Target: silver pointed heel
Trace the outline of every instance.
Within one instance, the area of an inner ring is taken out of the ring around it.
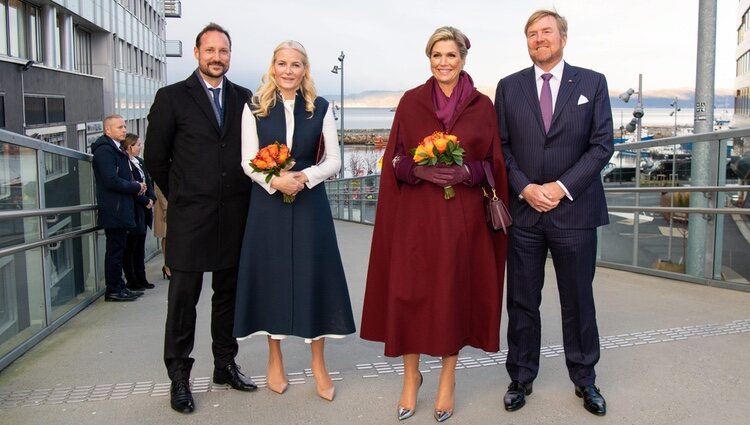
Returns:
[[[409,409],[405,408],[400,405],[398,407],[397,414],[398,420],[401,421],[409,418],[413,416],[415,412],[415,408],[413,409]],[[420,378],[420,382],[418,388],[418,389],[422,387],[421,386],[423,382],[423,377],[420,371],[419,374]]]
[[[447,411],[439,410],[435,410],[434,413],[434,417],[437,422],[441,423],[447,420],[452,416],[453,412],[452,410],[445,410]]]

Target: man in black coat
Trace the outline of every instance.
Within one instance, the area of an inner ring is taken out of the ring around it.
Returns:
[[[239,349],[233,333],[238,264],[250,193],[251,180],[244,174],[240,164],[241,150],[241,118],[244,105],[251,95],[250,91],[232,83],[224,76],[229,68],[231,53],[231,40],[226,30],[215,24],[209,24],[197,35],[194,53],[199,68],[185,80],[160,89],[157,93],[148,117],[149,125],[146,138],[145,165],[168,200],[170,210],[166,220],[169,233],[165,262],[172,272],[169,287],[164,359],[171,382],[171,405],[174,410],[188,414],[195,409],[189,386],[190,373],[194,359],[190,357],[194,343],[196,312],[204,272],[212,272],[212,309],[211,328],[214,363],[213,382],[227,384],[238,390],[249,391],[256,389],[255,385],[244,378],[234,360]]]
[[[122,277],[123,269],[123,257],[127,236],[127,229],[135,226],[134,195],[139,195],[145,192],[145,184],[134,181],[131,173],[128,155],[122,151],[120,143],[125,137],[127,130],[124,119],[118,115],[112,115],[104,118],[104,135],[100,137],[92,144],[93,160],[93,167],[96,183],[98,210],[98,225],[105,229],[106,246],[105,255],[105,301],[134,301],[142,292],[132,292],[125,288],[125,282]]]

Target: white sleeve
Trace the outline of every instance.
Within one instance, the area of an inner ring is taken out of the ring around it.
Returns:
[[[322,131],[325,143],[325,155],[323,160],[320,164],[311,166],[301,171],[309,178],[306,187],[311,188],[331,177],[335,175],[339,172],[341,164],[341,160],[338,140],[338,136],[331,107],[329,107],[324,118]]]
[[[267,183],[265,182],[266,174],[255,172],[250,165],[250,161],[254,159],[259,149],[259,141],[257,133],[256,122],[255,118],[246,103],[242,114],[241,131],[241,165],[245,173],[256,183],[265,189],[270,195],[277,191],[270,186],[270,181]]]

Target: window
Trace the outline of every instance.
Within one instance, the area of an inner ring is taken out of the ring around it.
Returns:
[[[76,26],[74,33],[75,40],[74,43],[74,69],[79,72],[87,74],[93,74],[92,68],[91,39],[91,34],[87,31],[78,26]],[[116,42],[114,46],[118,46]]]
[[[8,7],[8,27],[10,50],[10,55],[16,57],[25,57],[26,47],[26,28],[24,16],[24,4],[19,0],[9,0]]]
[[[45,152],[44,157],[46,176],[46,182],[63,176],[68,174],[68,158],[62,155]],[[60,146],[65,146],[65,132],[42,134],[40,138],[48,143]]]
[[[6,12],[7,0],[0,0],[0,54],[8,55],[8,48],[7,25],[7,16]]]
[[[64,98],[47,98],[47,123],[65,123],[65,109]]]
[[[37,125],[55,123],[61,123],[65,122],[65,102],[63,97],[58,97],[25,96],[25,117],[26,125]]]
[[[41,97],[35,97],[25,96],[25,120],[27,125],[46,124],[46,105],[45,98]]]

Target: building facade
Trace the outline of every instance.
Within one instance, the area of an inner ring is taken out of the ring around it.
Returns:
[[[145,133],[147,114],[155,92],[166,83],[166,17],[179,16],[180,2],[152,0],[0,0],[0,128],[38,138],[54,144],[86,152],[93,141],[102,134],[102,118],[117,113],[125,118],[130,131],[139,134]]]
[[[735,56],[736,60],[735,97],[734,114],[731,126],[737,128],[750,127],[750,0],[738,0],[737,13],[738,18],[737,27],[737,35]]]

